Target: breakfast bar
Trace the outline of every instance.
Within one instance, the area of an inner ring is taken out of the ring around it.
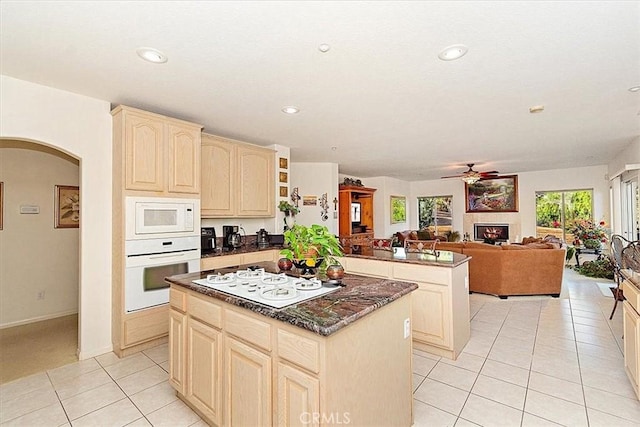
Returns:
[[[410,281],[345,274],[341,287],[323,283],[326,293],[311,299],[276,308],[213,288],[222,283],[248,288],[255,283],[295,282],[296,272],[288,272],[284,278],[273,261],[174,276],[165,279],[170,283],[170,382],[182,399],[212,425],[290,425],[295,424],[412,425],[411,333],[409,320],[411,315],[411,293],[419,287]],[[299,293],[311,292],[299,284]],[[259,276],[253,275],[256,270],[264,272]]]

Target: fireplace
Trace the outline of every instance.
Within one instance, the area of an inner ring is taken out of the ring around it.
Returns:
[[[509,224],[485,224],[475,223],[474,226],[474,240],[479,241],[483,241],[487,243],[504,242],[509,240]]]

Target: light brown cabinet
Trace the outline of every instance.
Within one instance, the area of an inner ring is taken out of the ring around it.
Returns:
[[[345,254],[354,254],[371,255],[374,225],[373,220],[373,199],[376,189],[364,187],[355,186],[339,185],[339,238],[344,250]]]
[[[640,399],[640,310],[640,290],[627,279],[622,284],[623,293],[626,299],[623,304],[624,358],[625,370],[638,399]]]
[[[166,196],[172,193],[200,194],[200,162],[201,126],[125,106],[118,106],[112,112],[114,119],[114,150],[120,153],[120,159],[124,164],[124,190],[151,192],[158,196]]]
[[[169,312],[169,328],[170,332],[169,347],[169,359],[171,362],[169,368],[169,382],[174,388],[184,394],[186,391],[185,382],[186,374],[186,364],[184,359],[185,355],[186,339],[186,315],[172,308]]]
[[[276,262],[280,258],[279,254],[279,250],[274,249],[272,250],[265,250],[236,254],[224,255],[218,256],[201,258],[201,271],[217,269],[261,262]]]
[[[208,134],[202,134],[202,159],[201,164],[202,178],[201,215],[206,218],[227,217],[273,217],[275,212],[274,177],[274,160],[275,156],[272,150]]]
[[[188,362],[186,363],[188,380],[185,394],[190,403],[194,405],[197,409],[206,414],[209,419],[213,420],[216,424],[220,424],[222,412],[221,408],[222,400],[222,384],[221,380],[222,366],[222,348],[221,344],[222,336],[220,331],[208,325],[193,318],[189,318],[187,330],[187,354]]]
[[[319,414],[320,410],[320,383],[317,378],[300,370],[283,363],[278,364],[278,394],[277,398],[278,406],[278,418],[277,426],[309,425],[319,425],[313,414]]]

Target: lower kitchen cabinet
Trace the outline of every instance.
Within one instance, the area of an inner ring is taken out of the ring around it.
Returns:
[[[447,286],[421,282],[417,282],[420,288],[412,293],[412,331],[414,340],[448,348],[451,342],[451,331],[448,326],[450,323],[450,312],[448,309],[450,301],[449,290]]]
[[[239,253],[201,258],[201,269],[202,271],[229,267],[266,261],[267,262],[276,262],[279,258],[279,249],[273,249],[271,250],[262,250],[253,252]]]
[[[638,399],[640,399],[640,300],[640,289],[632,284],[627,280],[622,284],[623,293],[626,299],[623,304],[624,353],[624,360],[626,372]]]
[[[291,366],[283,363],[279,363],[278,368],[278,394],[277,398],[278,406],[278,419],[277,425],[282,426],[305,425],[310,425],[315,426],[319,425],[317,417],[313,418],[313,414],[320,414],[320,384],[317,378]]]
[[[186,315],[172,308],[169,311],[169,358],[170,362],[169,369],[169,383],[178,391],[184,394],[186,390],[185,385],[186,372],[185,347],[187,342],[185,337],[187,317]]]
[[[222,358],[221,340],[222,336],[220,331],[195,319],[189,318],[187,325],[187,355],[188,359],[187,366],[188,385],[186,389],[186,398],[200,411],[217,424],[221,422],[222,384],[221,378]]]

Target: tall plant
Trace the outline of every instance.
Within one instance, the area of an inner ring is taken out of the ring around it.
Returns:
[[[284,232],[284,241],[286,248],[281,250],[282,255],[291,260],[324,258],[325,262],[333,262],[335,256],[342,256],[343,254],[341,246],[337,237],[326,228],[328,227],[314,224],[309,227],[295,223],[292,227]]]

